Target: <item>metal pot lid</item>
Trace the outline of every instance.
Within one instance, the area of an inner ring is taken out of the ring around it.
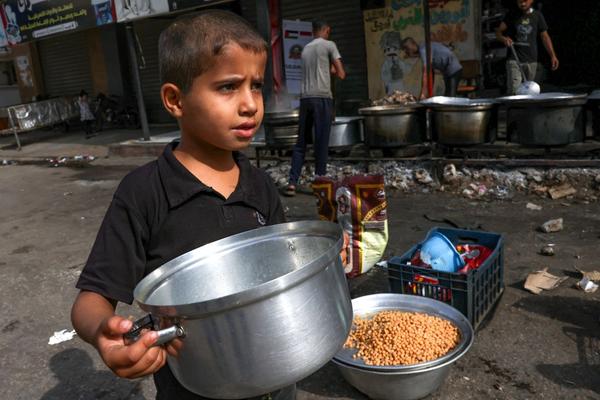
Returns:
[[[194,249],[164,264],[141,280],[134,290],[134,298],[143,310],[162,317],[198,317],[240,307],[280,293],[306,280],[325,269],[339,254],[344,239],[340,225],[326,221],[299,221],[262,227],[231,236]]]
[[[376,106],[361,108],[358,110],[360,115],[390,115],[399,114],[412,113],[423,107],[418,103],[411,103],[403,105],[388,105]]]
[[[548,92],[535,95],[517,95],[500,97],[496,100],[507,103],[543,103],[560,101],[575,100],[582,100],[588,97],[584,94],[576,94],[560,92]]]
[[[378,312],[395,310],[400,311],[424,313],[446,319],[458,327],[461,333],[461,339],[457,346],[445,355],[435,360],[416,364],[391,366],[381,366],[367,365],[361,358],[353,358],[357,351],[355,348],[343,348],[334,356],[333,361],[364,370],[381,372],[396,373],[438,368],[442,366],[455,361],[467,352],[474,340],[474,334],[472,326],[466,317],[456,309],[440,301],[425,297],[410,295],[387,293],[382,293],[356,298],[352,300],[353,311],[355,316],[368,316]]]

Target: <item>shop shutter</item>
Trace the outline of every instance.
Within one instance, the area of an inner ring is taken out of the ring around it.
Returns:
[[[338,111],[347,111],[354,100],[368,100],[368,87],[365,42],[362,12],[360,6],[360,0],[334,0],[317,2],[313,0],[281,0],[282,14],[283,19],[310,21],[321,18],[327,21],[332,27],[331,39],[336,43],[347,71],[347,78],[343,81],[337,80],[335,90],[336,107]],[[344,106],[348,103],[348,107]]]
[[[83,89],[92,95],[93,91],[93,83],[90,66],[88,47],[86,39],[85,32],[77,32],[69,34],[41,40],[37,43],[41,64],[45,90],[45,94],[50,97],[63,96],[73,96],[78,94]]]
[[[172,22],[172,18],[150,18],[141,20],[134,23],[134,29],[139,39],[145,66],[138,57],[138,61],[140,68],[140,77],[144,101],[149,123],[158,123],[175,122],[173,118],[165,111],[160,98],[160,83],[158,57],[158,41],[160,33]]]

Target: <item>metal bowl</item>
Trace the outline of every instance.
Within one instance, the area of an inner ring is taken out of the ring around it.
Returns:
[[[470,348],[474,339],[473,329],[467,318],[456,309],[442,302],[425,297],[399,294],[375,294],[354,299],[352,303],[355,316],[364,317],[381,311],[394,310],[425,313],[449,320],[460,329],[461,339],[458,345],[446,355],[436,360],[420,364],[384,367],[366,365],[362,360],[353,358],[354,349],[342,349],[334,356],[333,360],[346,380],[353,386],[373,399],[408,400],[419,399],[435,391],[444,381],[452,364],[462,357]]]

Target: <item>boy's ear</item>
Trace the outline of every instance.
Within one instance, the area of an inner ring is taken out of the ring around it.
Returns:
[[[161,86],[161,99],[165,108],[169,113],[169,114],[175,118],[180,118],[182,115],[182,98],[183,94],[179,88],[174,84],[170,83],[166,83]]]

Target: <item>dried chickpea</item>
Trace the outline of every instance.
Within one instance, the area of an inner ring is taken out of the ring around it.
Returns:
[[[454,348],[460,342],[460,333],[457,327],[450,321],[423,313],[395,311],[382,311],[369,318],[354,317],[353,327],[344,347],[358,349],[353,358],[361,358],[368,365],[388,366],[395,365],[407,365],[431,361],[441,357]]]

